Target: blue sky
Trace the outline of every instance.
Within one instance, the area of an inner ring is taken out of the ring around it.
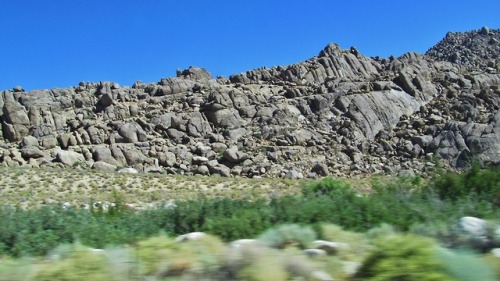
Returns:
[[[75,86],[81,81],[114,81],[124,85],[132,85],[135,81],[154,82],[163,77],[175,76],[175,70],[195,66],[204,67],[215,76],[226,76],[259,67],[291,64],[317,55],[322,48],[331,42],[338,43],[343,49],[355,45],[363,55],[386,57],[392,55],[398,56],[409,51],[424,52],[444,37],[447,31],[465,31],[483,27],[500,28],[500,0],[466,1],[389,1],[385,0],[347,1],[313,0],[309,1],[259,0],[246,1],[194,0],[173,1],[147,0],[0,0],[0,90],[10,89],[18,84],[28,90]]]

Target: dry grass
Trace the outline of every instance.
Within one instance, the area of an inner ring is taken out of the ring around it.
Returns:
[[[279,179],[224,178],[219,176],[187,176],[156,174],[120,174],[114,171],[80,170],[69,168],[1,168],[0,173],[0,205],[15,205],[23,207],[37,206],[52,203],[69,203],[75,206],[80,206],[91,201],[112,201],[114,191],[118,191],[123,196],[123,200],[129,204],[135,204],[139,207],[147,207],[174,200],[196,199],[200,196],[237,198],[248,197],[267,197],[299,193],[301,182]]]

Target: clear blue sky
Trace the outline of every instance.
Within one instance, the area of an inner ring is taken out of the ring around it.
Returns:
[[[500,0],[459,1],[397,1],[379,0],[353,1],[313,0],[309,1],[287,0],[254,0],[250,1],[190,0],[170,1],[162,0],[0,0],[0,90],[10,89],[18,84],[28,90],[72,86],[82,81],[114,81],[124,85],[132,85],[135,81],[154,82],[163,77],[175,76],[175,70],[195,66],[204,67],[215,76],[226,76],[259,67],[290,64],[315,56],[329,42],[339,43],[342,48],[356,47],[366,56],[398,56],[409,51],[424,52],[444,37],[447,31],[464,31],[483,27],[500,28]]]

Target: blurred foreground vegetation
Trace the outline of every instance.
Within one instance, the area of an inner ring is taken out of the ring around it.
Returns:
[[[208,198],[201,195],[195,200],[180,201],[157,208],[137,211],[126,208],[120,193],[115,193],[114,205],[107,210],[100,208],[82,209],[53,205],[30,209],[7,207],[0,207],[0,280],[103,280],[143,280],[148,276],[156,280],[321,280],[311,275],[319,270],[328,273],[337,280],[500,280],[493,269],[500,268],[500,259],[486,253],[492,248],[500,246],[500,238],[493,233],[488,245],[480,244],[460,233],[455,226],[460,217],[471,216],[487,220],[496,225],[500,224],[500,169],[474,167],[464,173],[442,172],[427,180],[417,176],[393,178],[373,178],[371,190],[360,193],[348,181],[329,178],[303,185],[301,195],[286,195],[269,198]],[[349,249],[335,255],[310,259],[301,252],[313,238],[346,243]],[[238,253],[232,252],[224,243],[239,239],[260,237],[265,246],[252,248]],[[205,240],[176,243],[171,237],[197,231],[209,233]],[[355,271],[344,270],[348,262],[360,264]],[[460,263],[471,265],[472,269],[464,271]],[[92,252],[88,247],[107,250],[102,252]],[[397,269],[401,272],[407,272],[409,276],[400,276]]]

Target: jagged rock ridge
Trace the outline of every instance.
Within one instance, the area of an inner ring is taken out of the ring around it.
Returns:
[[[417,172],[425,173],[433,169],[433,159],[440,158],[451,167],[462,167],[473,159],[497,165],[500,161],[500,114],[498,110],[500,77],[498,63],[490,64],[491,58],[498,57],[498,44],[490,49],[491,41],[499,35],[497,30],[483,30],[450,34],[425,55],[409,53],[397,58],[367,58],[353,48],[344,51],[334,44],[328,45],[316,56],[304,62],[291,65],[257,69],[226,78],[213,78],[205,69],[192,67],[177,73],[177,77],[166,78],[157,83],[145,84],[138,82],[131,87],[122,87],[113,82],[84,83],[72,88],[23,92],[20,88],[3,92],[0,98],[1,115],[0,152],[2,164],[7,166],[28,165],[32,166],[73,165],[79,163],[100,169],[114,169],[127,166],[141,171],[191,174],[258,177],[353,176],[380,173],[392,174]],[[463,37],[472,39],[465,52],[457,38]],[[449,62],[452,53],[460,53],[460,60]],[[481,48],[489,50],[487,56],[477,55]]]

